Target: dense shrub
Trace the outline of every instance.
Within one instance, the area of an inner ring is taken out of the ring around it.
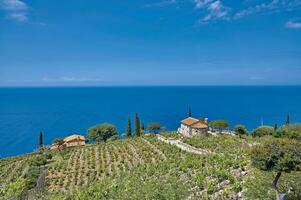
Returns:
[[[301,171],[301,143],[296,141],[285,138],[284,139],[280,139],[266,140],[260,145],[255,146],[252,150],[251,155],[252,165],[261,170],[266,171],[273,171],[277,173],[277,174],[273,181],[272,185],[278,194],[279,191],[277,185],[277,184],[283,172],[289,173],[293,171]]]
[[[244,125],[236,125],[234,129],[235,134],[240,136],[243,135],[247,135],[248,133],[248,132]]]
[[[301,140],[301,124],[296,124],[294,125],[289,125],[286,129],[285,127],[286,137],[293,139]]]
[[[284,137],[292,139],[301,140],[301,124],[294,124],[296,125],[291,125],[282,127],[274,131],[273,134],[274,137],[280,138]]]
[[[149,124],[147,129],[152,133],[156,133],[155,134],[159,132],[160,132],[162,126],[158,123],[156,122],[151,123]]]
[[[88,129],[88,138],[93,141],[96,142],[106,142],[107,140],[115,135],[117,135],[117,130],[115,126],[111,124],[106,123],[102,123],[104,124],[96,125]]]
[[[254,137],[261,137],[269,135],[273,135],[274,131],[274,128],[270,126],[261,126],[253,130],[252,135]]]
[[[26,180],[22,178],[18,178],[17,180],[6,185],[2,188],[1,186],[0,189],[0,199],[6,200],[7,199],[13,199],[20,196],[22,192],[26,185],[25,181]]]
[[[227,121],[223,120],[213,120],[215,121],[211,121],[209,125],[211,127],[215,129],[217,129],[221,132],[223,132],[221,131],[229,127],[229,123]]]
[[[35,166],[31,166],[28,171],[25,177],[26,179],[25,178],[26,182],[25,180],[26,183],[26,187],[30,189],[35,187],[36,185],[37,180],[39,176],[40,171],[39,167]]]

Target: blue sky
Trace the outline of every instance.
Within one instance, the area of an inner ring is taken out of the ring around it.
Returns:
[[[155,0],[108,1],[98,0],[62,0],[58,1],[48,0],[0,0],[0,86],[54,86],[61,85],[65,86],[86,85],[301,85],[301,0]]]

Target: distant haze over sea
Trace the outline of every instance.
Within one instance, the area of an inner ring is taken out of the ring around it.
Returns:
[[[42,130],[44,134],[44,143],[50,144],[54,138],[67,136],[73,133],[86,135],[86,131],[89,127],[98,123],[108,122],[116,125],[119,133],[124,133],[129,115],[134,121],[134,113],[137,112],[145,126],[150,122],[159,122],[168,130],[176,130],[181,120],[187,116],[189,105],[195,118],[207,117],[211,120],[216,119],[224,119],[229,121],[232,127],[238,124],[244,124],[250,130],[260,125],[262,119],[265,125],[283,124],[287,113],[290,113],[292,122],[301,122],[301,86],[193,86],[175,87],[96,87],[48,88],[0,88],[0,157],[5,157],[33,151],[37,147],[39,131]]]

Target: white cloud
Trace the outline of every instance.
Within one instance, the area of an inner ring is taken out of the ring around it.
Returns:
[[[29,6],[24,2],[20,0],[0,0],[0,8],[5,11],[7,12],[7,17],[11,19],[15,20],[19,22],[27,22],[28,20],[28,14]]]
[[[195,3],[195,7],[196,9],[205,8],[207,7],[209,3],[213,2],[215,0],[196,0],[194,1]]]
[[[23,10],[27,10],[28,8],[27,4],[19,0],[2,0],[0,3],[1,7],[6,10],[17,11]]]
[[[198,22],[200,24],[205,24],[211,21],[224,20],[228,20],[237,19],[252,15],[261,14],[269,14],[277,12],[284,12],[301,9],[301,0],[264,0],[260,1],[248,0],[244,0],[244,3],[240,4],[243,7],[237,8],[232,8],[225,4],[226,0],[162,0],[162,1],[145,5],[145,7],[161,7],[179,4],[180,3],[188,3],[193,4],[195,10],[199,11],[203,16]],[[288,26],[295,28],[299,28],[298,24],[290,22],[288,22]],[[255,2],[261,2],[259,3],[254,5]]]
[[[66,82],[64,83],[71,82],[69,83],[76,82],[102,82],[103,80],[99,78],[94,78],[80,77],[76,77],[62,76],[64,77],[55,78],[43,77],[42,80],[44,82]]]
[[[273,0],[271,1],[267,1],[257,5],[243,9],[237,12],[234,16],[235,19],[240,18],[251,15],[255,14],[260,13],[260,14],[268,12],[276,12],[290,10],[294,10],[300,7],[301,5],[301,0]]]
[[[20,13],[14,12],[16,13],[8,13],[8,17],[15,20],[19,22],[27,22],[28,20],[28,18],[26,14],[24,13]]]
[[[298,20],[289,20],[285,25],[286,28],[299,29],[301,29],[301,20],[300,19]]]
[[[178,3],[177,0],[165,0],[163,1],[162,1],[154,3],[147,4],[144,6],[148,8],[159,7],[163,7],[171,5]]]
[[[211,20],[224,20],[229,19],[230,10],[232,10],[228,7],[223,5],[222,1],[218,0],[195,0],[195,9],[200,9],[205,10],[206,15],[198,22],[201,23],[205,23]]]

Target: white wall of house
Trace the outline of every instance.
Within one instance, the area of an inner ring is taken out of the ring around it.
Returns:
[[[185,136],[192,136],[192,132],[191,127],[189,127],[183,124],[181,124],[181,126],[178,130],[179,133]]]
[[[66,143],[66,147],[81,146],[85,145],[85,141],[72,141],[70,142],[66,142],[65,145]]]
[[[187,137],[191,137],[197,135],[207,135],[208,131],[207,129],[196,129],[189,126],[187,126],[183,124],[181,124],[181,126],[178,130],[179,133]]]

